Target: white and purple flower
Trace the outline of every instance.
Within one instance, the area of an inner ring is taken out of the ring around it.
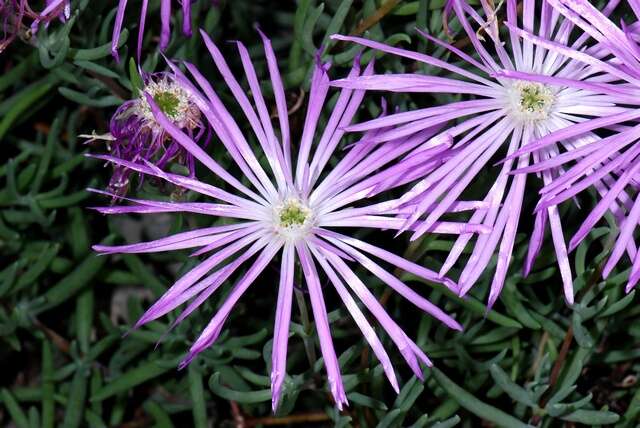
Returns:
[[[640,16],[640,2],[633,0],[628,2],[636,16],[636,22],[627,26],[622,20],[620,28],[608,18],[609,13],[621,2],[612,0],[602,12],[585,0],[548,0],[555,13],[564,16],[567,21],[585,31],[580,41],[591,41],[592,46],[586,49],[575,43],[570,46],[551,42],[521,29],[516,35],[540,49],[545,49],[567,62],[582,64],[591,71],[594,89],[600,92],[602,102],[619,105],[619,109],[599,118],[583,117],[578,124],[556,131],[521,149],[517,154],[526,154],[534,150],[544,150],[560,141],[568,139],[581,139],[599,130],[607,138],[586,140],[583,146],[565,146],[566,152],[537,164],[534,169],[546,173],[552,168],[567,167],[567,172],[542,187],[538,209],[553,207],[576,196],[587,189],[596,189],[600,199],[571,239],[569,250],[577,247],[608,211],[612,213],[619,228],[614,246],[603,268],[603,277],[607,277],[622,259],[626,252],[633,265],[625,291],[630,291],[640,279],[640,259],[634,237],[640,218],[640,201],[638,197],[640,166],[640,112],[638,108],[640,92],[640,50],[637,20]],[[563,85],[579,91],[586,83],[574,75],[560,81],[554,78],[542,79],[538,76],[523,75],[506,71],[505,75],[538,81],[554,86]]]
[[[381,145],[374,141],[378,131],[369,132],[339,157],[336,150],[361,103],[365,91],[341,89],[325,127],[319,125],[330,87],[328,75],[329,65],[317,62],[313,71],[305,121],[298,144],[292,141],[284,89],[275,55],[269,40],[262,34],[267,65],[274,94],[279,130],[275,130],[256,72],[245,46],[238,42],[237,47],[250,89],[253,103],[229,68],[220,51],[206,34],[201,33],[217,68],[241,109],[259,144],[259,149],[252,148],[235,120],[205,77],[190,63],[183,64],[191,75],[191,79],[170,63],[175,79],[202,114],[243,176],[237,178],[202,149],[167,113],[148,90],[145,95],[154,121],[179,145],[224,183],[224,189],[190,177],[168,173],[149,162],[135,163],[112,156],[95,156],[142,174],[156,177],[215,200],[211,202],[166,202],[126,198],[132,205],[102,207],[97,209],[105,214],[186,212],[233,219],[235,223],[184,232],[154,241],[114,247],[94,246],[101,253],[138,253],[198,248],[193,255],[206,255],[205,259],[176,282],[136,323],[137,328],[191,301],[173,324],[178,324],[247,264],[218,311],[193,345],[181,366],[188,364],[194,357],[216,341],[235,304],[269,264],[280,254],[280,273],[275,321],[271,376],[274,410],[277,406],[286,372],[286,362],[295,268],[300,267],[305,279],[331,392],[339,408],[347,401],[332,340],[320,279],[326,276],[372,347],[395,391],[398,385],[391,361],[376,333],[352,295],[356,295],[394,342],[416,376],[423,376],[420,364],[431,365],[426,355],[389,316],[377,299],[350,265],[360,265],[419,308],[454,329],[463,328],[455,319],[415,292],[383,267],[382,263],[404,270],[427,280],[442,283],[457,292],[456,285],[430,270],[365,241],[336,230],[346,228],[398,230],[405,221],[395,216],[409,213],[412,208],[390,209],[397,201],[380,198],[376,203],[366,202],[383,191],[415,179],[441,163],[437,161],[415,168],[409,164],[393,165],[393,161],[402,156],[409,160],[426,156],[434,158],[449,147],[449,141],[433,137],[439,130],[438,126],[427,127],[409,138],[400,138]],[[438,221],[428,227],[429,232],[448,233],[488,233],[484,225]],[[483,207],[482,202],[461,202],[449,205],[448,210],[457,211]],[[373,63],[361,71],[357,60],[349,75],[353,77],[372,75]],[[411,228],[422,227],[417,221]]]
[[[559,55],[555,50],[518,38],[519,25],[555,45],[570,43],[574,49],[581,49],[589,37],[580,34],[574,35],[574,25],[560,16],[547,1],[524,0],[520,18],[515,0],[505,1],[509,39],[501,35],[496,12],[485,1],[481,12],[476,11],[464,0],[451,0],[449,6],[455,13],[473,49],[471,54],[422,32],[422,36],[467,64],[464,68],[428,55],[388,46],[371,40],[335,35],[334,39],[349,41],[436,67],[447,74],[443,76],[417,74],[387,74],[353,77],[336,81],[331,84],[342,88],[460,95],[465,98],[439,106],[399,113],[349,127],[349,131],[371,131],[394,126],[390,131],[378,132],[373,141],[384,142],[408,136],[425,128],[457,121],[441,134],[455,140],[447,160],[420,180],[398,202],[416,207],[400,229],[415,228],[413,240],[426,232],[465,191],[482,171],[494,171],[498,174],[483,199],[490,209],[476,210],[469,221],[491,227],[491,233],[479,236],[459,279],[461,295],[467,293],[489,266],[497,248],[497,263],[489,294],[489,306],[493,305],[501,292],[510,263],[526,190],[527,173],[512,175],[516,172],[541,172],[535,165],[544,162],[556,165],[539,173],[545,186],[564,171],[555,163],[561,148],[579,148],[600,139],[592,133],[557,140],[560,144],[553,144],[520,156],[513,154],[552,132],[586,120],[619,113],[623,110],[600,91],[600,86],[616,79],[614,75],[603,75],[585,63]],[[573,303],[572,275],[559,213],[556,205],[545,205],[543,210],[538,208],[525,266],[526,276],[541,248],[546,225],[549,222],[567,302]],[[458,239],[439,273],[445,275],[459,259],[472,234],[463,234]],[[545,83],[544,76],[552,77],[555,83],[573,79],[583,83],[577,87]],[[506,157],[506,161],[494,170],[491,161]],[[543,76],[536,81],[524,77]],[[422,224],[415,223],[424,216]]]

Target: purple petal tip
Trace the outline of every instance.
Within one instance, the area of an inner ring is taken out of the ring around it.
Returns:
[[[457,331],[463,331],[464,329],[464,327],[458,322],[454,320],[450,325],[451,328]]]
[[[638,281],[637,277],[636,279],[632,278],[633,279],[630,279],[628,283],[625,287],[625,291],[627,294],[631,292],[634,288]]]

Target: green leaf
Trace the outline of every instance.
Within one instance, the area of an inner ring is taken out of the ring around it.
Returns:
[[[230,339],[224,342],[224,346],[233,349],[255,344],[262,342],[266,337],[268,333],[267,329],[263,328],[258,331],[250,335],[244,336],[237,336]]]
[[[42,296],[44,303],[41,307],[37,308],[35,312],[41,312],[53,308],[71,298],[89,283],[107,261],[107,257],[92,254],[88,256],[75,269],[46,291]],[[105,244],[112,242],[113,238],[107,238],[104,242]]]
[[[71,383],[65,414],[62,427],[67,428],[72,428],[79,427],[83,419],[83,414],[84,410],[88,384],[88,377],[89,371],[88,367],[81,363],[78,366]]]
[[[97,74],[108,77],[114,79],[118,79],[119,75],[108,68],[90,61],[84,60],[77,60],[73,63],[79,67]]]
[[[293,22],[293,40],[289,56],[289,73],[296,71],[302,68],[304,68],[301,63],[302,46],[301,42],[305,29],[305,22],[308,11],[311,5],[311,0],[300,0],[297,6]]]
[[[129,64],[129,75],[131,83],[132,89],[132,98],[138,97],[140,92],[144,87],[144,83],[142,78],[138,70],[135,60],[131,57]]]
[[[481,401],[465,390],[456,384],[442,372],[436,368],[432,368],[431,370],[435,378],[442,388],[446,391],[449,396],[458,402],[461,406],[477,416],[488,421],[490,421],[500,426],[510,428],[529,428],[529,425],[502,411]]]
[[[39,277],[44,273],[60,250],[60,245],[56,243],[45,245],[36,261],[22,274],[12,290],[12,292],[16,292],[28,286],[33,286]]]
[[[101,401],[111,397],[119,393],[130,390],[136,386],[161,375],[166,372],[173,369],[170,364],[161,364],[156,360],[143,363],[137,367],[119,376],[108,383],[95,394],[90,401]]]
[[[98,47],[87,49],[69,49],[69,56],[75,61],[92,61],[106,57],[111,55],[111,42],[108,42]],[[118,48],[124,45],[128,38],[129,33],[127,29],[123,29],[120,35],[118,46]]]
[[[404,418],[405,412],[399,409],[395,409],[388,413],[387,413],[383,419],[381,419],[376,428],[392,428],[396,427],[401,426],[401,420]]]
[[[558,402],[566,397],[575,386],[574,386],[581,372],[585,360],[590,352],[587,348],[579,347],[574,355],[570,365],[565,370],[559,383],[557,391],[549,400],[548,405],[551,405]]]
[[[598,318],[602,318],[609,317],[625,309],[628,305],[632,303],[634,299],[636,291],[632,289],[632,291],[621,299],[613,303],[606,307],[606,309],[596,316]]]
[[[4,70],[2,75],[0,77],[0,92],[13,85],[17,82],[24,78],[26,74],[36,63],[36,56],[34,51],[32,54],[24,58],[20,63],[13,67],[8,70]]]
[[[436,421],[449,418],[457,412],[460,406],[454,399],[450,398],[446,398],[442,403],[431,412],[430,421]]]
[[[204,428],[208,427],[204,391],[202,384],[202,377],[196,365],[197,364],[191,364],[188,368],[188,373],[189,389],[191,398],[193,418],[194,422],[193,426],[196,428]]]
[[[339,5],[329,24],[326,29],[325,34],[322,41],[322,45],[326,48],[335,42],[330,40],[329,37],[334,34],[339,32],[350,9],[353,2],[353,0],[342,0]]]
[[[47,141],[43,152],[40,157],[37,173],[31,186],[31,193],[36,194],[39,192],[45,178],[50,172],[50,164],[52,159],[55,146],[58,141],[61,128],[65,115],[64,112],[57,115],[53,122],[49,133],[47,136]]]
[[[536,407],[531,393],[512,381],[509,377],[499,365],[493,364],[490,368],[490,372],[493,378],[503,391],[509,395],[514,400],[531,407]]]
[[[41,80],[30,85],[11,98],[11,107],[4,115],[0,114],[0,116],[4,116],[0,121],[0,140],[2,140],[7,132],[16,121],[23,116],[25,112],[47,94],[54,86],[56,82],[52,77],[48,76]]]
[[[451,428],[457,425],[461,421],[460,416],[456,415],[444,421],[438,422],[430,426],[430,428]]]
[[[54,369],[53,362],[53,357],[50,344],[46,339],[42,343],[42,384],[41,388],[42,392],[42,408],[41,412],[42,416],[41,421],[43,428],[53,428],[55,419],[54,408],[54,400],[55,386],[53,380],[53,373]]]
[[[151,400],[149,400],[144,403],[143,408],[155,419],[155,428],[173,428],[174,426],[169,415],[159,404]]]
[[[9,414],[13,422],[17,428],[30,428],[29,423],[27,417],[11,393],[7,389],[3,388],[0,392],[0,398],[2,398],[3,403]]]
[[[424,389],[424,385],[422,383],[418,378],[414,376],[413,378],[402,387],[394,403],[394,407],[406,412],[411,408]]]
[[[312,37],[315,27],[324,9],[324,2],[317,7],[311,9],[311,13],[308,15],[304,25],[304,31],[302,35],[302,46],[305,51],[312,57],[316,55],[318,48],[314,45]]]
[[[576,422],[586,424],[590,426],[613,424],[617,422],[621,417],[615,413],[608,411],[582,410],[578,410],[569,414],[562,416],[561,419],[572,422]]]
[[[551,404],[546,407],[547,412],[552,416],[556,417],[561,416],[580,409],[589,404],[592,398],[592,394],[590,394],[577,401],[570,403],[565,403]]]
[[[271,401],[271,390],[267,389],[256,391],[237,391],[222,385],[220,381],[220,373],[214,373],[209,380],[209,388],[217,395],[227,400],[237,401],[239,403],[247,404]]]
[[[81,352],[84,354],[88,353],[90,348],[91,337],[93,321],[94,305],[94,297],[92,289],[87,289],[80,293],[76,302],[76,319],[77,331],[76,335],[79,343]]]
[[[388,409],[386,405],[382,402],[371,397],[356,392],[352,392],[346,395],[350,403],[375,409],[376,410],[387,411]]]
[[[123,100],[115,96],[111,95],[95,98],[75,90],[65,87],[59,87],[58,89],[59,93],[69,100],[81,105],[96,107],[108,107],[119,106]]]
[[[583,326],[582,321],[582,317],[575,311],[572,318],[572,325],[575,339],[580,346],[584,348],[592,348],[594,345],[594,341],[591,335],[587,329]]]
[[[495,343],[503,341],[503,340],[511,337],[516,334],[518,330],[513,328],[505,327],[499,327],[491,330],[487,333],[483,335],[475,337],[471,342],[472,345],[482,345]]]
[[[106,428],[108,427],[106,423],[102,420],[102,418],[92,411],[87,409],[85,412],[85,419],[88,425],[89,426],[93,428]]]

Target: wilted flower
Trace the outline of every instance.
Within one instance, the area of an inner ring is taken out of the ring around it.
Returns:
[[[160,40],[160,50],[164,51],[170,42],[171,32],[172,0],[160,0],[161,29]],[[114,24],[112,39],[112,56],[119,62],[118,46],[128,0],[119,0],[118,7]],[[191,11],[193,0],[180,0],[182,15],[182,31],[185,36],[191,37],[192,33],[191,20]],[[148,0],[142,0],[140,12],[137,46],[137,57],[140,59],[148,5]],[[214,5],[217,0],[211,0]]]
[[[602,118],[580,118],[580,123],[554,132],[521,149],[517,154],[525,154],[535,150],[544,150],[555,145],[557,141],[569,139],[584,141],[585,144],[565,146],[566,152],[549,160],[541,159],[534,169],[546,173],[553,168],[568,166],[568,170],[541,189],[541,198],[538,209],[543,210],[573,198],[585,189],[595,188],[601,199],[590,212],[570,242],[569,250],[575,249],[607,212],[611,212],[620,228],[614,247],[603,269],[603,276],[607,277],[626,252],[633,264],[626,290],[630,291],[640,279],[640,257],[633,238],[640,218],[639,178],[640,166],[640,133],[638,99],[640,92],[640,49],[638,35],[622,21],[620,29],[607,17],[619,2],[610,2],[602,12],[585,0],[549,0],[550,4],[567,19],[586,32],[580,39],[583,44],[591,37],[596,40],[593,46],[585,50],[581,45],[555,44],[522,30],[517,33],[528,43],[534,43],[538,49],[547,49],[558,57],[557,61],[588,64],[592,83],[587,84],[576,76],[569,76],[563,80],[505,72],[506,75],[539,81],[549,85],[565,85],[575,91],[586,88],[602,94],[598,97],[602,104],[628,106]],[[638,19],[640,16],[640,4],[636,0],[628,2]],[[606,138],[598,139],[592,137],[592,131],[602,129]]]
[[[0,0],[0,13],[1,29],[2,33],[0,37],[0,53],[19,35],[27,39],[37,32],[38,24],[43,23],[47,24],[51,21],[57,18],[63,22],[70,18],[71,7],[70,6],[70,0],[46,0],[44,9],[40,12],[34,11],[30,6],[28,0]],[[30,27],[26,27],[24,20],[31,20]]]
[[[19,32],[25,12],[25,8],[26,0],[19,1],[17,0],[2,0],[0,3],[0,18],[2,21],[2,34],[0,38],[0,54],[13,41]]]
[[[141,95],[124,103],[117,109],[110,122],[110,136],[107,141],[111,155],[120,159],[136,163],[151,163],[162,169],[169,161],[176,160],[188,168],[190,176],[194,176],[194,158],[190,153],[182,148],[156,119],[146,96]],[[207,139],[203,138],[207,127],[203,121],[201,112],[191,98],[187,89],[177,81],[172,73],[144,74],[144,87],[140,89],[153,99],[155,103],[171,123],[195,141],[205,140],[203,144],[206,145]],[[129,182],[129,177],[133,170],[123,165],[115,164],[114,172],[109,185],[110,190],[119,196],[125,195]]]
[[[421,376],[420,363],[432,364],[423,352],[388,315],[382,306],[348,263],[358,263],[415,305],[454,329],[462,329],[457,321],[407,286],[386,270],[374,258],[428,280],[442,282],[455,291],[457,286],[448,280],[441,280],[436,273],[374,245],[333,230],[343,227],[398,229],[403,221],[383,213],[399,214],[408,210],[389,210],[387,201],[366,204],[366,199],[389,187],[414,179],[413,172],[408,166],[380,169],[399,156],[418,156],[430,150],[435,153],[448,147],[448,142],[430,138],[439,128],[428,128],[414,136],[380,145],[370,140],[376,132],[368,134],[333,163],[331,159],[344,133],[342,128],[351,122],[363,98],[363,91],[342,90],[323,130],[319,128],[319,120],[329,88],[328,64],[317,63],[313,71],[307,111],[299,146],[293,151],[284,89],[271,43],[263,35],[266,60],[274,93],[280,133],[275,132],[257,75],[245,46],[238,42],[237,47],[251,91],[254,106],[230,70],[219,50],[206,34],[202,33],[216,66],[246,117],[261,148],[257,152],[251,148],[240,128],[205,77],[192,64],[184,63],[196,83],[191,82],[171,63],[177,82],[186,89],[243,175],[243,180],[236,178],[203,150],[167,116],[149,93],[146,97],[155,121],[178,143],[228,186],[227,190],[190,178],[165,172],[153,165],[139,165],[108,156],[98,157],[213,198],[220,202],[163,202],[127,198],[133,205],[98,208],[100,212],[111,214],[128,213],[187,212],[237,219],[233,224],[189,231],[154,241],[114,247],[94,246],[100,253],[142,253],[200,247],[194,255],[214,252],[175,283],[137,322],[138,327],[162,316],[191,300],[174,324],[179,323],[223,285],[232,274],[255,256],[254,261],[236,282],[216,314],[192,346],[181,367],[216,341],[235,304],[270,262],[281,252],[281,265],[275,321],[271,376],[274,410],[277,405],[286,372],[286,360],[295,268],[300,265],[305,279],[331,392],[339,408],[347,401],[332,341],[318,265],[328,278],[374,351],[395,390],[399,388],[391,362],[378,337],[352,296],[356,295],[383,327],[417,376]],[[466,223],[436,222],[429,227],[431,231],[450,233],[488,232],[485,227]],[[450,206],[453,211],[478,207],[477,203],[466,202]],[[426,140],[431,140],[431,148],[410,152]],[[351,71],[350,76],[361,75],[357,62]],[[370,75],[373,69],[371,64],[361,74]]]
[[[607,76],[596,76],[588,66],[578,61],[562,58],[553,50],[537,47],[528,41],[521,42],[516,35],[518,21],[516,0],[506,0],[507,25],[512,32],[508,42],[499,35],[496,12],[483,2],[486,20],[463,0],[451,0],[451,4],[474,50],[470,55],[451,45],[420,32],[426,39],[445,49],[469,65],[463,68],[430,56],[355,37],[334,36],[335,40],[345,40],[418,61],[451,73],[451,77],[430,76],[421,74],[388,74],[349,78],[331,82],[336,86],[347,88],[462,95],[467,95],[470,99],[393,115],[349,127],[348,131],[368,131],[395,125],[392,130],[379,133],[373,141],[382,142],[410,135],[424,128],[457,120],[457,124],[445,130],[443,134],[455,139],[449,159],[417,183],[399,202],[416,204],[416,208],[403,225],[402,230],[415,226],[414,240],[426,232],[464,192],[482,170],[490,169],[492,159],[501,159],[552,131],[583,121],[588,117],[599,117],[620,112],[606,97],[599,95],[598,84],[607,81]],[[492,257],[498,248],[497,264],[489,296],[489,306],[493,305],[501,291],[511,259],[525,193],[526,174],[511,176],[514,171],[527,172],[538,171],[529,164],[556,158],[560,147],[549,145],[528,155],[509,157],[501,166],[484,200],[491,208],[475,211],[470,221],[491,227],[493,232],[478,237],[471,255],[459,279],[460,292],[465,295],[489,265]],[[573,303],[573,291],[571,271],[557,206],[548,206],[538,211],[525,265],[525,275],[529,272],[541,247],[547,220],[550,226],[567,302]],[[522,25],[552,43],[562,44],[570,39],[578,50],[584,44],[585,38],[572,39],[572,27],[559,18],[546,1],[525,0],[523,4]],[[556,80],[569,79],[579,80],[585,84],[578,88],[551,85],[498,75],[503,69],[520,71],[539,76],[554,76]],[[458,238],[440,272],[443,276],[459,258],[472,235],[466,234]],[[594,135],[584,135],[579,138],[560,139],[561,147],[579,147],[598,138]],[[562,173],[562,168],[553,167],[540,174],[545,185]],[[420,225],[415,222],[423,216],[427,217]],[[474,21],[478,23],[479,29],[472,27]],[[533,13],[540,6],[540,14]],[[536,24],[534,16],[541,17]]]

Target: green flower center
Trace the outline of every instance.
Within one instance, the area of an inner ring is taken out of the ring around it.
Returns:
[[[279,211],[279,218],[280,226],[285,228],[302,226],[309,217],[310,214],[309,209],[303,206],[297,200],[287,200]]]
[[[507,87],[507,91],[508,107],[511,113],[516,120],[527,122],[534,122],[547,119],[551,112],[556,99],[556,95],[548,86],[537,82],[517,81]]]
[[[177,95],[171,92],[165,91],[154,93],[153,98],[155,102],[165,115],[170,118],[176,120],[180,115],[180,100]]]
[[[549,102],[549,92],[543,87],[539,85],[528,85],[520,88],[520,106],[523,111],[534,112],[538,112],[546,108]]]

